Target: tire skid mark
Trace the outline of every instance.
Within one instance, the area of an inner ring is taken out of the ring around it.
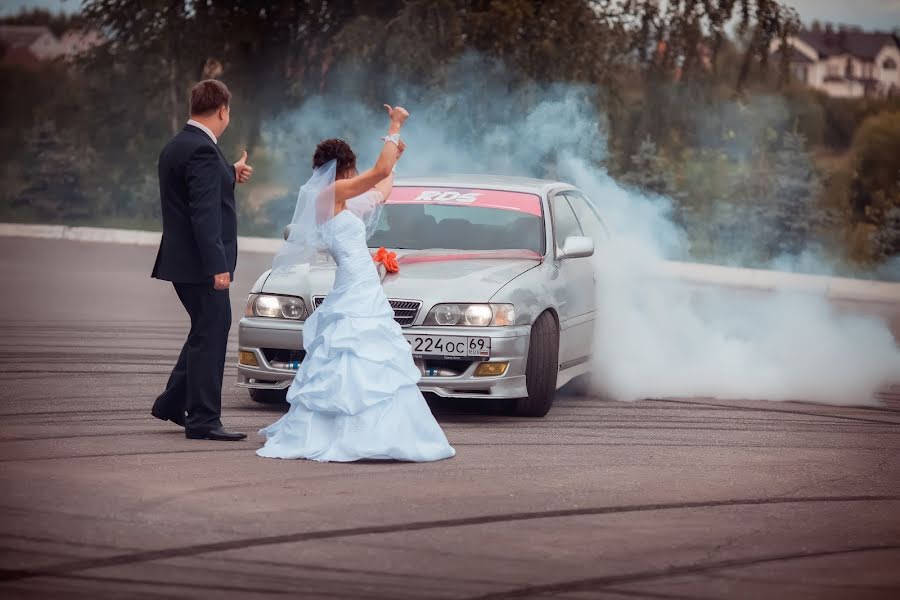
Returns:
[[[656,592],[652,592],[642,591],[638,592],[624,589],[609,587],[604,587],[602,592],[606,595],[618,595],[631,598],[639,598],[642,600],[652,599],[667,600],[703,600],[701,597],[695,596],[680,595]]]
[[[134,577],[110,577],[74,574],[68,573],[66,574],[50,575],[50,577],[69,580],[94,582],[108,584],[151,586],[157,588],[200,590],[207,592],[234,592],[254,594],[291,594],[292,592],[286,589],[253,587],[206,583],[193,583],[182,581],[172,582],[156,579],[142,579]]]
[[[37,416],[47,416],[91,414],[94,413],[102,414],[126,412],[140,413],[145,415],[149,413],[149,409],[144,407],[136,408],[114,408],[99,409],[58,410],[48,411],[34,411],[15,413],[0,413],[0,417]],[[67,397],[64,399],[85,399],[96,398],[98,395],[93,394],[88,396],[83,396],[75,398],[71,397]],[[152,401],[152,398],[147,401]]]
[[[418,521],[388,525],[378,525],[247,538],[116,555],[108,557],[75,561],[33,569],[0,569],[0,581],[14,581],[46,576],[54,576],[88,570],[194,556],[266,546],[371,535],[377,535],[546,519],[672,510],[708,509],[713,508],[814,503],[832,503],[900,501],[900,495],[871,495],[867,496],[820,496],[785,498],[759,498],[612,506],[501,514],[428,521]],[[495,596],[502,599],[508,596]]]
[[[585,427],[565,426],[556,428],[563,430],[591,430],[597,434],[584,437],[601,438],[609,431],[633,430],[650,431],[724,431],[746,433],[811,433],[836,432],[819,428],[793,428],[789,429],[771,428],[729,428],[657,426],[648,425],[640,426],[605,426],[599,425],[595,427]],[[148,436],[171,432],[171,428],[163,429],[131,429],[119,431],[95,432],[79,434],[41,435],[37,438],[33,435],[0,437],[0,443],[20,443],[29,444],[37,440],[71,440],[98,439],[127,436]],[[133,427],[147,428],[146,420],[142,417],[131,419],[103,419],[68,421],[75,424],[90,423],[114,424],[115,427],[128,427],[128,422]],[[857,432],[866,435],[896,435],[895,431],[873,431]],[[465,431],[470,428],[459,428],[451,426],[443,426],[446,431]],[[36,425],[33,422],[21,423],[17,426]],[[519,445],[528,446],[532,445],[525,442]],[[43,425],[39,421],[37,425]],[[3,458],[0,462],[6,462]]]
[[[21,442],[31,443],[37,439],[42,440],[61,440],[84,439],[103,438],[127,436],[141,436],[158,435],[163,431],[155,429],[150,430],[138,430],[111,432],[59,435],[41,435],[38,439],[34,436],[16,437],[0,437],[0,442],[16,443]],[[169,428],[164,433],[172,433]],[[145,426],[141,422],[138,426]]]
[[[885,421],[860,417],[818,413],[808,411],[794,410],[780,410],[773,408],[719,405],[721,404],[709,404],[697,401],[679,400],[672,399],[670,400],[659,400],[657,401],[664,402],[698,406],[724,408],[753,412],[780,413],[818,417],[823,417],[835,419],[868,423],[884,424],[898,426],[900,422]],[[857,408],[851,406],[849,407],[845,406],[840,408]]]
[[[551,584],[523,587],[500,592],[468,597],[463,600],[503,600],[549,594],[597,591],[609,585],[644,582],[732,568],[741,568],[770,563],[869,552],[900,550],[900,544],[883,544],[851,547],[838,549],[787,553],[700,563],[663,569],[575,580]]]
[[[719,442],[715,443],[697,442],[692,443],[682,442],[638,442],[624,441],[618,442],[587,441],[583,442],[545,442],[527,443],[527,447],[536,446],[545,446],[552,447],[563,446],[638,447],[673,447],[696,448],[735,448],[758,449],[815,449],[834,450],[836,446],[808,445],[785,445]],[[495,447],[508,446],[523,447],[521,442],[502,442],[453,442],[452,446],[483,447]],[[867,446],[852,446],[853,450],[862,450],[885,451],[891,449],[880,446],[875,447]]]
[[[549,420],[548,423],[558,429],[575,430],[644,430],[655,429],[701,431],[787,432],[808,433],[839,432],[856,431],[868,433],[872,432],[872,428],[877,428],[887,433],[896,434],[900,423],[862,423],[854,424],[839,422],[788,422],[774,420],[770,421],[745,423],[738,420],[718,425],[708,425],[701,421],[694,423],[684,421],[672,422],[663,419],[646,421],[640,424],[611,424],[601,419],[593,422],[582,420],[575,422],[560,422]],[[491,428],[479,422],[465,423],[467,429],[501,429],[519,431],[546,431],[546,425],[537,425],[521,424],[512,421],[507,423],[501,422],[493,423]],[[787,427],[791,424],[803,425],[803,427]],[[858,429],[860,425],[868,427],[865,429]]]
[[[387,573],[382,570],[344,567],[333,565],[329,566],[311,563],[285,562],[281,561],[238,557],[229,557],[228,562],[243,565],[261,565],[294,571],[300,570],[348,575],[364,575],[400,579],[423,579],[446,582],[451,584],[460,580],[456,577],[409,572],[395,573]],[[53,544],[73,548],[83,548],[97,550],[140,551],[139,547],[126,547],[109,544],[88,543],[45,536],[26,535],[7,533],[0,533],[0,540],[18,540],[26,542],[41,544]],[[496,583],[496,579],[474,579],[470,577],[464,580],[468,583],[479,584]],[[214,557],[207,557],[203,560],[214,562],[221,560]],[[208,571],[221,571],[208,566],[201,567]],[[233,573],[233,569],[229,569],[228,573]],[[114,581],[118,580],[109,578]]]
[[[169,451],[164,450],[154,451],[120,452],[92,454],[76,455],[69,454],[58,456],[27,457],[21,458],[4,458],[0,459],[0,463],[10,463],[33,462],[60,460],[69,460],[89,458],[91,459],[102,458],[112,458],[142,456],[152,456],[178,454],[186,454],[207,452],[211,453],[234,452],[248,452],[246,445],[238,448],[204,449],[173,450]]]

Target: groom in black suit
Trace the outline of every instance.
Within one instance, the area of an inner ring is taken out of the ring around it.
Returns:
[[[234,191],[235,183],[246,183],[253,169],[246,164],[247,152],[233,165],[226,160],[216,143],[229,124],[231,95],[224,83],[208,79],[195,85],[191,92],[190,107],[191,117],[184,128],[162,149],[158,164],[163,225],[162,239],[152,276],[173,283],[176,293],[190,317],[191,329],[164,391],[156,400],[150,414],[160,419],[171,421],[184,427],[187,438],[232,441],[243,440],[247,434],[225,431],[220,420],[222,386],[227,339],[231,324],[231,308],[228,291],[235,270],[237,254],[237,226]]]

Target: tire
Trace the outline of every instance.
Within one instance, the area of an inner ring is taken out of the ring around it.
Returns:
[[[287,389],[278,390],[268,389],[255,389],[251,388],[249,391],[249,395],[252,401],[264,404],[281,404],[286,403],[286,399]]]
[[[559,333],[556,321],[550,312],[543,312],[532,326],[526,368],[526,385],[528,397],[515,400],[512,415],[535,418],[544,417],[549,411],[554,401],[559,367]]]

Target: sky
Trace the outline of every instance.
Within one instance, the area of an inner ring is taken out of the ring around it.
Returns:
[[[813,20],[861,26],[866,29],[876,29],[890,31],[900,27],[900,0],[783,0],[785,4],[796,9],[804,23],[808,24]]]
[[[797,9],[803,21],[807,24],[816,19],[825,22],[830,22],[861,26],[866,29],[876,29],[888,31],[900,28],[900,0],[781,0]],[[56,11],[63,10],[67,12],[76,11],[81,4],[80,0],[0,0],[0,15],[14,14],[23,8],[43,7]]]

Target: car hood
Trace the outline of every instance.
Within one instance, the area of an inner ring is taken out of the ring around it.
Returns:
[[[475,251],[441,250],[413,251],[397,250],[399,272],[386,274],[382,282],[386,295],[392,298],[447,302],[486,302],[503,286],[526,271],[540,264],[542,258],[536,253],[525,251]],[[302,265],[270,274],[263,286],[262,292],[307,297],[325,295],[331,290],[336,266],[331,261],[312,265]]]

